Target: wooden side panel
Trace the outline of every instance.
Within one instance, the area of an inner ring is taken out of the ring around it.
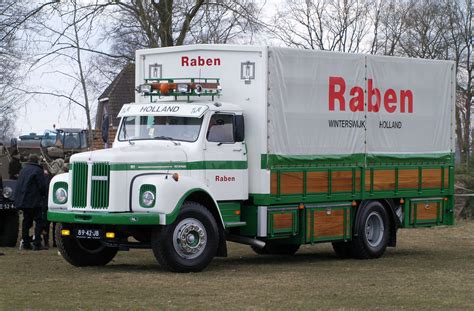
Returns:
[[[374,170],[373,183],[374,183],[373,188],[374,191],[380,191],[395,190],[395,169],[385,169],[383,170]],[[367,170],[365,177],[365,190],[370,192],[371,186],[371,177],[370,170]]]
[[[449,186],[449,168],[445,168],[444,171],[445,169],[444,178],[444,187],[446,190]]]
[[[271,194],[276,195],[278,191],[277,172],[272,172],[271,175],[271,179],[270,183],[271,189]]]
[[[303,172],[281,172],[280,175],[280,193],[284,195],[285,194],[302,194],[303,192]]]
[[[433,169],[423,169],[422,174],[422,188],[425,189],[434,189],[432,188],[440,189],[442,184],[441,176],[442,172],[442,168],[437,168]]]
[[[277,230],[284,229],[289,229],[291,230],[293,226],[293,213],[285,213],[283,214],[274,214],[272,215],[273,219],[273,228]]]
[[[307,193],[327,193],[328,191],[328,173],[326,172],[307,172]]]
[[[405,170],[400,169],[399,172],[399,179],[398,183],[399,185],[399,189],[417,189],[418,187],[418,169],[403,169]]]
[[[329,237],[344,236],[344,210],[334,210],[329,214],[325,211],[314,211],[314,216],[313,227],[314,232],[313,237],[316,239],[320,238]],[[310,240],[311,236],[311,218],[310,213],[308,213],[307,222],[307,239]]]
[[[332,174],[332,192],[352,192],[353,188],[353,176],[352,171],[333,171]],[[355,178],[355,184],[356,182],[355,188],[357,192],[360,188],[360,172],[357,170],[355,173],[356,177]]]
[[[424,221],[431,220],[436,221],[438,216],[438,210],[440,207],[440,202],[421,202],[419,203],[414,204],[414,208],[412,210],[412,218],[413,220],[415,216],[414,213],[415,207],[416,209],[416,220],[420,220]]]

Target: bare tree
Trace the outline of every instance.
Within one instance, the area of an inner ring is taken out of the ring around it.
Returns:
[[[312,49],[327,50],[349,52],[362,52],[367,50],[366,42],[374,21],[370,19],[370,8],[375,4],[371,1],[345,0],[286,0],[285,5],[277,11],[273,18],[272,24],[275,25],[269,30],[273,35],[288,46]]]
[[[470,163],[470,154],[474,149],[474,138],[471,134],[472,128],[473,102],[474,89],[473,78],[473,71],[474,63],[472,46],[474,42],[474,34],[472,22],[473,16],[473,4],[472,0],[464,0],[466,1],[447,2],[446,5],[450,9],[447,13],[447,22],[449,31],[444,34],[444,38],[448,47],[448,58],[454,60],[456,65],[457,79],[457,95],[456,118],[457,122],[456,127],[456,133],[463,163]]]
[[[206,0],[184,1],[162,0],[158,1],[138,0],[130,0],[126,1],[116,1],[113,12],[109,17],[111,21],[107,30],[107,39],[112,41],[112,53],[123,58],[107,61],[117,62],[121,64],[134,60],[134,53],[136,49],[175,46],[194,43],[229,43],[249,37],[260,29],[258,18],[262,8],[257,6],[255,0],[232,1],[228,0]]]
[[[15,127],[13,114],[18,102],[19,94],[11,87],[16,84],[19,79],[18,69],[20,64],[22,54],[19,45],[17,32],[23,28],[29,18],[42,8],[37,8],[32,12],[26,12],[25,7],[12,0],[0,1],[0,138],[2,139],[13,134]]]
[[[374,37],[371,50],[371,54],[380,54],[392,56],[401,54],[400,47],[400,41],[407,27],[407,16],[411,9],[412,4],[404,0],[390,0],[388,1],[381,1],[374,13],[376,17],[376,21],[374,24]]]
[[[62,100],[69,105],[74,105],[83,109],[86,119],[90,143],[93,139],[91,94],[89,90],[93,84],[89,82],[96,73],[97,68],[90,63],[91,55],[101,54],[113,57],[96,47],[97,43],[94,39],[100,30],[99,18],[108,5],[107,3],[102,5],[98,2],[89,4],[81,4],[76,0],[69,0],[49,7],[46,15],[41,18],[36,19],[35,30],[35,41],[40,50],[33,64],[30,69],[33,71],[47,64],[56,63],[67,63],[68,67],[60,68],[48,73],[58,77],[65,82],[60,89],[52,90],[20,90],[27,94],[51,96]],[[44,42],[51,42],[45,46]]]

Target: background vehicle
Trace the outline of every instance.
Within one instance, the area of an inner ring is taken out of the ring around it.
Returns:
[[[33,133],[22,135],[7,142],[0,142],[0,171],[3,181],[3,185],[2,192],[0,196],[0,247],[3,246],[15,247],[18,237],[19,217],[18,212],[15,208],[13,200],[13,196],[15,189],[16,181],[9,178],[8,170],[9,164],[12,160],[12,157],[17,157],[21,163],[25,162],[29,154],[36,154],[42,159],[41,164],[53,175],[63,172],[65,162],[67,163],[72,154],[85,151],[89,149],[87,141],[87,130],[68,128],[62,128],[54,130],[47,130],[41,135]]]
[[[54,177],[51,184],[48,218],[59,223],[57,234],[59,250],[67,261],[76,266],[107,264],[120,249],[148,247],[152,249],[159,263],[174,271],[200,271],[208,265],[214,256],[226,256],[226,240],[249,244],[259,254],[294,254],[302,244],[331,242],[338,256],[366,259],[381,257],[388,246],[395,246],[397,229],[453,224],[454,163],[453,146],[455,79],[454,65],[450,62],[262,47],[199,46],[137,50],[136,83],[138,91],[135,104],[125,105],[120,112],[121,124],[112,149],[77,154],[71,157],[71,172]]]

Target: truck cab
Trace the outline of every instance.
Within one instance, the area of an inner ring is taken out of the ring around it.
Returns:
[[[74,243],[79,243],[82,249],[96,250],[95,245],[106,252],[120,248],[152,247],[156,229],[174,225],[188,208],[194,218],[184,218],[170,235],[183,235],[183,242],[173,246],[178,259],[193,257],[196,252],[226,253],[224,228],[245,225],[240,219],[240,202],[249,199],[247,152],[243,110],[237,105],[215,99],[218,83],[200,82],[198,78],[184,83],[187,91],[179,91],[180,84],[164,82],[153,86],[143,95],[154,94],[156,90],[167,88],[175,100],[162,100],[158,103],[124,104],[118,116],[122,119],[112,148],[75,154],[70,159],[70,172],[53,178],[49,202],[49,219],[63,223],[59,233],[66,246],[62,249],[73,264],[82,265],[81,259],[72,255],[80,248]],[[176,265],[176,259],[161,259],[162,263],[176,270],[190,270],[201,269],[211,255],[196,263]],[[190,100],[190,96],[201,97],[203,84],[210,88],[207,100]],[[114,226],[104,226],[105,217],[114,217]],[[114,237],[99,243],[109,229]],[[166,257],[170,250],[166,248],[156,258]],[[74,235],[76,242],[68,244],[67,235]],[[140,242],[128,242],[128,237],[133,237]],[[120,234],[115,225],[122,225]],[[213,249],[206,248],[207,244],[212,244]],[[160,247],[167,244],[160,241]],[[181,101],[178,96],[186,98]]]

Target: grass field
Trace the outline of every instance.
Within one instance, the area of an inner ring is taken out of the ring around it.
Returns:
[[[248,309],[252,310],[267,309],[383,309],[469,309],[474,310],[474,222],[461,222],[454,227],[408,230],[400,230],[397,248],[390,248],[382,259],[374,260],[337,260],[328,244],[313,246],[305,246],[293,257],[273,257],[256,255],[246,246],[229,243],[229,258],[216,258],[204,272],[195,274],[175,274],[165,271],[156,263],[151,251],[139,250],[119,253],[111,264],[98,268],[77,268],[69,265],[57,253],[56,249],[38,252],[1,248],[5,255],[0,257],[0,310],[33,309],[182,309],[204,309],[209,310]]]

